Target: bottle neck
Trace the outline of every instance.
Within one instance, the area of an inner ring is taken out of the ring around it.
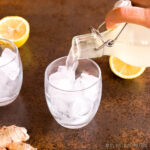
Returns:
[[[91,34],[86,34],[77,36],[73,38],[71,51],[72,51],[73,56],[77,58],[78,59],[93,58],[102,57],[104,55],[113,55],[114,53],[114,45],[111,47],[108,46],[104,44],[101,40],[96,34],[90,33]]]

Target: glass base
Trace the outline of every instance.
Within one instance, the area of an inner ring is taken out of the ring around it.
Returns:
[[[82,128],[86,126],[90,123],[92,119],[91,120],[83,124],[74,125],[70,125],[61,123],[60,122],[56,120],[57,123],[66,128],[71,129],[78,129]]]
[[[0,98],[0,107],[5,106],[13,102],[14,100],[15,102],[16,97],[17,99],[18,94],[13,97],[9,98]]]

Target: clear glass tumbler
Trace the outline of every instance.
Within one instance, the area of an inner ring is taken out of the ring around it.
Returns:
[[[85,72],[96,77],[97,77],[97,81],[93,83],[89,86],[83,89],[73,90],[75,91],[69,91],[57,88],[49,82],[49,76],[57,71],[59,65],[60,66],[64,66],[66,62],[66,57],[62,57],[50,63],[46,69],[45,74],[45,94],[48,107],[55,120],[61,125],[64,127],[74,129],[80,128],[86,126],[93,118],[98,110],[101,98],[102,89],[102,85],[101,72],[99,67],[93,60],[89,59],[83,59],[79,60],[79,65],[76,71],[76,77],[79,77],[81,73]]]
[[[11,103],[15,100],[19,93],[21,88],[23,75],[22,66],[20,58],[18,49],[14,43],[8,40],[4,39],[0,39],[0,106],[3,106],[7,105]]]

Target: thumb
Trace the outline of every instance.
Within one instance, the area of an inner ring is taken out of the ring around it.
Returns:
[[[150,28],[150,9],[146,8],[134,7],[120,7],[115,9],[114,9],[109,12],[106,16],[106,27],[108,28],[112,28],[118,23],[122,23],[124,22],[137,24]]]

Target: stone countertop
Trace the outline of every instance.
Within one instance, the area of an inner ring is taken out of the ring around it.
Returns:
[[[68,54],[69,49],[71,45],[71,40],[73,36],[90,32],[88,27],[92,26],[97,27],[104,19],[106,13],[113,7],[114,0],[34,0],[17,0],[13,1],[7,0],[0,0],[0,18],[5,16],[16,15],[22,16],[30,22],[31,30],[30,37],[26,44],[19,49],[23,65],[24,75],[22,88],[19,97],[11,104],[4,107],[0,107],[0,126],[5,125],[10,125],[14,124],[26,127],[31,137],[28,142],[39,149],[44,150],[100,150],[111,149],[114,147],[123,147],[127,146],[137,149],[137,146],[145,147],[149,147],[150,135],[150,71],[148,68],[141,77],[133,80],[123,80],[115,76],[110,70],[108,63],[108,57],[104,57],[100,59],[94,59],[101,66],[103,82],[103,91],[101,103],[98,111],[95,117],[88,126],[77,130],[72,130],[61,127],[53,118],[50,113],[47,106],[44,93],[44,73],[48,64],[57,58]]]

